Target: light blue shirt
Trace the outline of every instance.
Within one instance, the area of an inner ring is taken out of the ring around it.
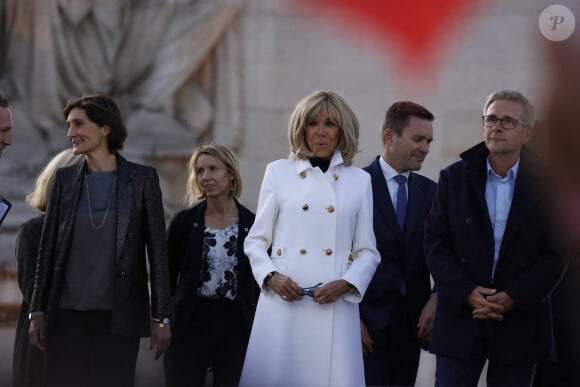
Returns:
[[[515,164],[508,172],[504,178],[494,172],[490,164],[488,156],[487,163],[487,175],[485,191],[485,197],[488,209],[489,215],[493,230],[494,238],[494,258],[492,270],[492,277],[493,279],[496,267],[503,238],[508,218],[514,191],[517,174],[519,166],[519,159]]]

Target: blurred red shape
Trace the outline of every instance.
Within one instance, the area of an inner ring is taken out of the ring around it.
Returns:
[[[479,0],[302,0],[298,2],[305,6],[335,11],[339,11],[348,17],[346,27],[357,29],[363,27],[369,29],[375,36],[396,47],[400,53],[403,64],[421,68],[432,65],[438,55],[441,48],[446,48],[453,38],[457,38],[459,34],[455,33],[458,27],[467,27],[466,19],[480,2]]]

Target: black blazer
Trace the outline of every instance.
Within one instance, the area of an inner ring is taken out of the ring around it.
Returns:
[[[133,337],[144,337],[150,334],[150,315],[169,316],[170,302],[165,223],[161,192],[157,174],[154,168],[129,162],[117,154],[118,167],[117,172],[117,220],[115,270],[111,328],[113,333]],[[57,170],[54,182],[50,192],[39,252],[31,307],[31,311],[44,311],[46,315],[46,332],[50,335],[61,295],[74,226],[76,211],[86,169],[86,162],[82,162]],[[149,261],[151,284],[151,299],[149,295],[147,264],[147,256]]]
[[[200,276],[202,260],[203,237],[205,226],[205,217],[206,201],[202,201],[193,207],[179,212],[174,217],[170,224],[168,231],[168,242],[170,277],[172,301],[172,311],[171,315],[172,337],[177,337],[184,333],[195,311],[197,290],[201,284]],[[259,294],[259,288],[253,276],[248,258],[244,253],[243,244],[248,232],[254,221],[255,215],[236,201],[239,214],[239,224],[237,244],[238,272],[238,300],[244,319],[244,325],[248,339],[250,333]]]
[[[36,263],[44,218],[44,213],[23,223],[20,227],[16,242],[16,253],[18,276],[18,284],[23,296],[23,298],[18,317],[15,335],[15,343],[13,357],[14,387],[41,387],[42,379],[44,364],[44,353],[33,347],[30,343],[28,334],[30,323],[28,316],[30,302],[33,290]]]
[[[429,212],[436,189],[436,182],[411,171],[408,182],[408,202],[405,229],[401,231],[380,164],[379,156],[365,169],[371,176],[373,195],[373,219],[377,248],[381,255],[381,261],[360,305],[361,317],[372,334],[376,334],[386,326],[392,318],[396,318],[402,313],[407,313],[416,324],[421,312],[431,293],[430,277],[425,260],[423,247],[424,223]],[[407,293],[406,310],[399,310],[400,303],[392,303],[392,298],[400,294],[401,284],[404,279]]]
[[[551,311],[551,294],[566,270],[567,260],[562,244],[556,240],[551,221],[546,213],[549,197],[542,189],[547,187],[547,183],[538,172],[540,168],[535,156],[525,146],[522,151],[509,215],[493,280],[491,276],[494,253],[494,238],[485,198],[485,190],[487,175],[486,161],[488,152],[483,142],[461,154],[462,159],[441,171],[437,194],[426,225],[425,242],[427,262],[438,287],[438,301],[433,336],[430,348],[433,353],[466,358],[482,324],[491,324],[494,328],[494,346],[490,350],[490,359],[502,362],[541,362],[555,359]],[[471,315],[472,309],[464,302],[476,285],[507,292],[515,301],[515,307],[501,322],[474,320]]]

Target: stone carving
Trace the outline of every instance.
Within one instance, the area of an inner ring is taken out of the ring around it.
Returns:
[[[168,215],[181,206],[185,186],[186,162],[195,144],[214,141],[239,149],[241,138],[241,53],[237,17],[241,7],[239,0],[3,0],[0,5],[0,88],[11,97],[15,124],[13,145],[0,164],[2,194],[22,197],[31,187],[33,178],[52,155],[68,145],[62,111],[65,102],[72,97],[99,91],[109,93],[120,106],[125,116],[129,132],[124,151],[128,158],[148,163],[158,168]]]

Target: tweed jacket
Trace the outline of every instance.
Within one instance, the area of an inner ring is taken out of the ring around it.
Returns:
[[[438,303],[430,351],[438,354],[462,358],[469,355],[473,342],[484,323],[493,327],[495,345],[490,350],[490,359],[501,362],[514,362],[531,363],[554,360],[555,356],[551,311],[551,294],[566,270],[567,260],[564,250],[553,229],[551,220],[547,213],[549,197],[544,189],[548,184],[539,172],[541,168],[533,153],[524,147],[522,151],[510,209],[493,278],[494,237],[485,197],[485,190],[487,175],[486,161],[488,152],[483,142],[461,154],[462,160],[441,171],[437,192],[425,228],[425,250],[427,262],[438,288]],[[501,322],[472,319],[472,310],[466,303],[467,297],[477,285],[507,292],[515,302],[515,308],[507,313]]]
[[[169,316],[169,283],[164,212],[157,173],[154,168],[129,162],[117,153],[117,187],[116,242],[113,285],[112,324],[112,333],[133,337],[143,337],[150,335],[150,316]],[[31,307],[31,311],[43,311],[46,315],[46,333],[51,334],[63,287],[74,227],[75,217],[84,177],[88,167],[84,161],[74,165],[57,170],[52,188],[50,192],[40,245]],[[151,286],[151,299],[148,287],[147,256],[149,260]]]
[[[197,290],[201,285],[201,274],[203,243],[205,224],[205,210],[208,203],[204,200],[192,207],[179,212],[173,218],[168,229],[168,248],[172,311],[171,314],[172,334],[174,338],[184,333],[195,311]],[[244,318],[243,322],[247,337],[249,337],[260,290],[252,274],[249,261],[243,250],[244,241],[254,221],[255,216],[250,210],[236,202],[239,214],[237,247],[238,269],[238,301]]]

